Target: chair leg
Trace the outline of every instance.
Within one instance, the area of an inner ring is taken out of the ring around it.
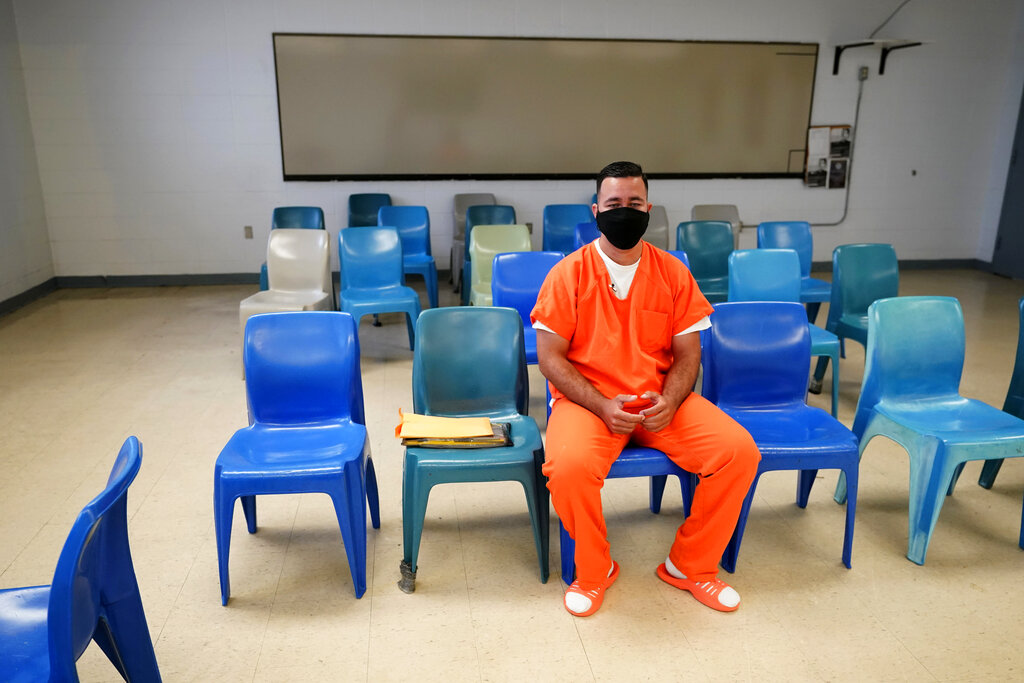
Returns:
[[[650,477],[649,488],[649,509],[654,514],[660,513],[664,490],[666,485],[667,475],[656,475]]]
[[[954,469],[953,474],[948,487],[946,491],[946,496],[951,496],[953,493],[956,484],[958,480],[962,473],[964,467],[966,463],[961,463]]]
[[[832,361],[832,381],[831,389],[832,393],[831,414],[833,418],[837,418],[837,414],[839,385],[839,379],[840,365],[838,356],[833,356]]]
[[[541,583],[546,583],[549,577],[549,568],[548,557],[545,549],[546,543],[541,539],[547,530],[541,526],[538,495],[536,487],[536,478],[532,476],[527,480],[519,480],[523,487],[527,502],[538,560],[541,579]]]
[[[415,321],[412,314],[407,312],[406,315],[407,332],[408,332],[410,350],[414,350],[415,334]]]
[[[222,491],[219,477],[215,482],[214,502],[215,530],[222,604],[226,606],[230,595],[230,584],[228,566],[229,552],[230,548],[234,499]]]
[[[431,266],[428,270],[425,276],[426,280],[426,285],[428,296],[429,305],[433,308],[437,308],[439,306],[438,299],[438,280],[436,266]]]
[[[1021,530],[1019,542],[1019,547],[1024,548],[1024,506],[1022,506]]]
[[[817,392],[812,391],[812,393],[819,393],[822,385],[822,380],[829,361],[829,356],[825,355],[823,356],[819,356],[816,365],[811,385],[813,386],[817,385]]]
[[[738,519],[732,536],[724,552],[720,563],[723,569],[730,573],[734,573],[738,557],[738,553],[744,532],[747,519],[756,487],[761,472],[759,472],[752,483],[748,492],[744,499]]]
[[[122,599],[106,606],[107,627],[97,629],[94,639],[126,681],[159,681],[160,677],[158,664],[137,584],[133,591]]]
[[[1003,463],[1003,459],[994,459],[985,461],[978,481],[979,485],[987,489],[991,489],[998,473]]]
[[[411,572],[415,573],[418,569],[417,560],[427,504],[431,487],[429,483],[421,483],[418,469],[413,467],[411,472],[408,461],[403,476],[403,533],[404,561],[408,566]]]
[[[366,589],[366,546],[367,542],[366,531],[366,490],[360,463],[353,461],[345,466],[343,480],[340,487],[329,494],[333,501],[353,581],[354,591],[357,598],[362,597]]]
[[[859,470],[859,464],[855,464],[845,470],[847,486],[847,506],[842,560],[847,569],[851,568],[852,549],[858,488]]]
[[[373,462],[371,458],[367,457],[365,470],[366,484],[366,494],[372,526],[375,530],[380,528],[380,518],[378,489]]]
[[[461,302],[464,306],[469,305],[470,299],[470,290],[472,286],[470,261],[466,261],[463,265],[461,284]]]
[[[909,504],[910,510],[907,558],[919,565],[924,565],[929,543],[956,466],[947,462],[941,444],[935,440],[922,448],[924,452],[911,459],[910,496]]]
[[[575,543],[560,520],[559,524],[560,532],[560,546],[561,566],[562,580],[566,585],[570,585],[575,578]]]
[[[818,469],[811,469],[809,470],[802,470],[798,472],[797,493],[796,501],[799,508],[806,508],[807,503],[809,498],[809,494],[815,481]]]
[[[679,479],[683,502],[684,517],[688,518],[690,515],[692,503],[699,480],[696,474],[687,472],[683,475],[679,475]]]
[[[820,307],[820,302],[807,302],[805,305],[809,324],[814,324],[818,314]]]
[[[247,525],[247,529],[250,534],[256,533],[257,529],[256,502],[256,495],[250,495],[248,496],[241,496],[240,499],[243,512]]]

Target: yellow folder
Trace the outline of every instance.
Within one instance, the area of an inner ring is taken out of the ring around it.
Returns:
[[[413,413],[406,414],[399,410],[402,420],[395,430],[395,436],[403,439],[412,438],[462,438],[490,436],[494,433],[490,420],[486,417],[451,418],[421,415]]]

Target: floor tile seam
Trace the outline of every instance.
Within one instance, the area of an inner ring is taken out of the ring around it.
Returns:
[[[475,621],[474,616],[474,605],[471,592],[469,589],[469,575],[468,568],[466,564],[465,542],[463,536],[461,513],[460,513],[457,496],[453,496],[453,504],[455,512],[456,525],[458,536],[458,545],[462,561],[463,579],[463,584],[465,588],[465,597],[469,610],[470,624],[472,628]],[[476,681],[483,681],[483,667],[482,656],[476,636],[475,628],[473,628],[473,646],[477,668],[476,673]]]

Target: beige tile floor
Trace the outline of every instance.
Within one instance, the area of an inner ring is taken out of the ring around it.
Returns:
[[[411,359],[401,318],[385,315],[383,328],[360,327],[367,416],[381,492],[382,527],[369,533],[368,591],[357,601],[332,508],[324,495],[261,498],[259,534],[248,536],[238,512],[232,546],[232,601],[220,606],[212,515],[212,466],[222,444],[247,420],[240,376],[237,304],[252,287],[218,287],[61,290],[0,320],[0,588],[48,582],[73,516],[103,485],[116,450],[127,435],[136,433],[144,444],[144,464],[129,496],[131,542],[149,624],[164,678],[169,681],[468,680],[998,680],[1024,677],[1024,591],[1020,590],[1024,553],[1017,545],[1024,487],[1024,461],[1008,461],[991,492],[974,484],[981,466],[972,463],[942,510],[925,567],[905,560],[908,468],[905,454],[889,442],[873,441],[863,462],[852,571],[840,566],[843,509],[830,500],[836,474],[824,471],[806,510],[794,506],[795,474],[771,473],[761,479],[733,582],[745,599],[736,614],[716,614],[654,577],[682,514],[676,484],[670,483],[662,515],[649,515],[645,480],[613,480],[604,488],[610,540],[623,571],[600,613],[588,619],[574,619],[562,609],[556,520],[552,526],[551,581],[541,585],[522,490],[515,484],[448,485],[436,488],[430,498],[416,594],[406,596],[395,587],[401,558],[401,448],[392,435],[399,407],[411,408]],[[902,274],[901,294],[955,294],[965,306],[968,354],[963,393],[1001,406],[1017,343],[1017,302],[1024,284],[973,271],[909,271]],[[852,343],[841,366],[841,419],[849,425],[859,389],[864,350]],[[84,681],[118,680],[112,668],[93,645],[78,663]],[[543,424],[542,377],[531,367],[531,412]],[[828,376],[825,393],[810,400],[826,407]]]

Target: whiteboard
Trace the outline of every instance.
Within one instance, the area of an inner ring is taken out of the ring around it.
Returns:
[[[608,162],[623,159],[639,162],[651,177],[801,177],[819,45],[810,43],[777,43],[289,34],[273,33],[283,173],[284,180],[591,178]]]

